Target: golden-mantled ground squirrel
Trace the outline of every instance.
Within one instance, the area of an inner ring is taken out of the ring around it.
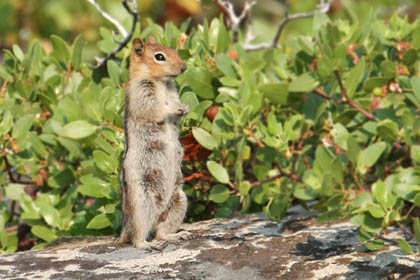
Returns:
[[[181,163],[183,155],[183,149],[179,141],[179,123],[181,118],[188,113],[188,106],[181,103],[175,86],[174,78],[186,70],[186,66],[175,50],[153,43],[147,44],[138,38],[133,41],[132,53],[130,59],[130,77],[126,89],[125,129],[126,145],[122,167],[122,187],[124,220],[120,236],[115,243],[120,244],[132,242],[135,247],[140,248],[153,247],[155,242],[148,242],[150,234],[154,231],[156,240],[170,241],[189,238],[190,234],[185,231],[177,232],[185,216],[187,205],[186,196],[182,189],[183,178],[181,171]]]

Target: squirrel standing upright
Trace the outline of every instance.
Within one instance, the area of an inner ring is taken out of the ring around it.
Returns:
[[[130,77],[126,89],[126,104],[124,122],[125,127],[126,145],[122,167],[122,187],[124,220],[121,233],[115,244],[120,244],[132,242],[135,247],[140,248],[154,247],[148,240],[149,236],[153,231],[157,240],[170,241],[189,238],[190,233],[185,231],[177,232],[185,216],[187,205],[186,196],[182,189],[183,179],[181,169],[181,163],[183,155],[183,149],[179,141],[179,123],[182,117],[188,113],[188,106],[181,103],[175,86],[174,78],[186,70],[186,66],[175,50],[153,43],[147,44],[138,38],[133,40],[129,71]]]

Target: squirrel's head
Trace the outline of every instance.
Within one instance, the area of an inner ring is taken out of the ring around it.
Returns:
[[[137,37],[133,42],[132,52],[130,60],[130,75],[134,75],[130,78],[143,77],[141,78],[163,79],[174,78],[186,70],[186,66],[183,60],[179,56],[176,50],[163,46],[159,45],[155,43],[147,44]]]

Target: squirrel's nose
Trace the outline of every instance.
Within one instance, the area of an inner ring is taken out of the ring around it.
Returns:
[[[181,68],[181,73],[183,73],[186,69],[186,67],[187,69],[186,64],[183,64]]]

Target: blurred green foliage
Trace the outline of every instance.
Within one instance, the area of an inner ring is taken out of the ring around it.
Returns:
[[[373,9],[368,9],[366,17],[334,20],[323,14],[315,14],[310,35],[299,35],[282,41],[283,48],[249,52],[243,49],[242,42],[233,43],[232,34],[218,17],[197,26],[186,21],[178,27],[168,22],[163,28],[150,19],[137,28],[135,35],[145,39],[152,34],[160,44],[177,48],[181,57],[187,61],[188,70],[177,78],[182,102],[189,105],[191,111],[183,121],[182,138],[185,149],[183,169],[186,179],[184,188],[189,198],[188,222],[213,217],[225,217],[240,213],[263,211],[273,219],[281,219],[291,205],[298,203],[321,211],[320,222],[348,218],[360,228],[360,240],[369,249],[376,250],[385,245],[381,235],[387,227],[406,225],[413,230],[413,238],[420,240],[419,210],[420,201],[420,64],[418,60],[420,48],[420,21],[412,22],[396,13],[386,20],[380,18]],[[124,88],[128,80],[129,49],[125,48],[103,68],[91,69],[86,58],[87,42],[81,34],[70,44],[60,36],[52,35],[48,40],[52,52],[47,52],[41,40],[33,39],[26,52],[16,45],[4,52],[4,63],[0,67],[0,168],[5,171],[0,175],[0,251],[10,252],[37,244],[36,249],[61,236],[115,234],[119,231],[122,219],[119,175],[124,142],[123,124]],[[98,44],[99,51],[107,52],[115,46],[110,29],[102,27]],[[405,240],[399,240],[400,247],[408,253],[419,252]],[[183,32],[189,35],[180,43]],[[17,234],[26,227],[29,232]],[[351,6],[345,12],[351,14]]]
[[[66,0],[2,0],[0,4],[0,49],[10,49],[13,44],[18,44],[25,51],[33,39],[38,39],[47,51],[51,49],[49,45],[49,37],[54,34],[59,36],[67,42],[72,42],[80,34],[87,41],[86,56],[91,61],[97,53],[96,42],[100,40],[99,27],[105,27],[113,30],[114,27],[107,21],[85,0],[70,1]],[[214,0],[138,0],[141,13],[141,23],[145,24],[148,17],[161,24],[169,21],[177,25],[191,17],[195,23],[201,23],[205,17],[209,20],[218,15],[219,11]],[[420,6],[417,0],[402,0],[398,1],[390,0],[334,0],[330,16],[334,18],[346,18],[354,20],[364,19],[368,14],[369,9],[374,9],[381,18],[388,18],[397,10],[402,14],[408,15],[412,21],[416,18],[420,10]],[[275,32],[276,27],[284,15],[286,8],[284,0],[258,0],[258,4],[254,7],[253,20],[257,42],[270,40]],[[99,0],[100,5],[115,18],[122,22],[129,29],[131,23],[130,19],[119,0]],[[290,23],[283,34],[283,40],[298,34],[310,34],[312,30],[312,19],[302,19],[302,20]],[[305,12],[314,10],[319,1],[313,0],[290,0],[290,13]],[[243,4],[243,0],[232,0],[239,12]]]

